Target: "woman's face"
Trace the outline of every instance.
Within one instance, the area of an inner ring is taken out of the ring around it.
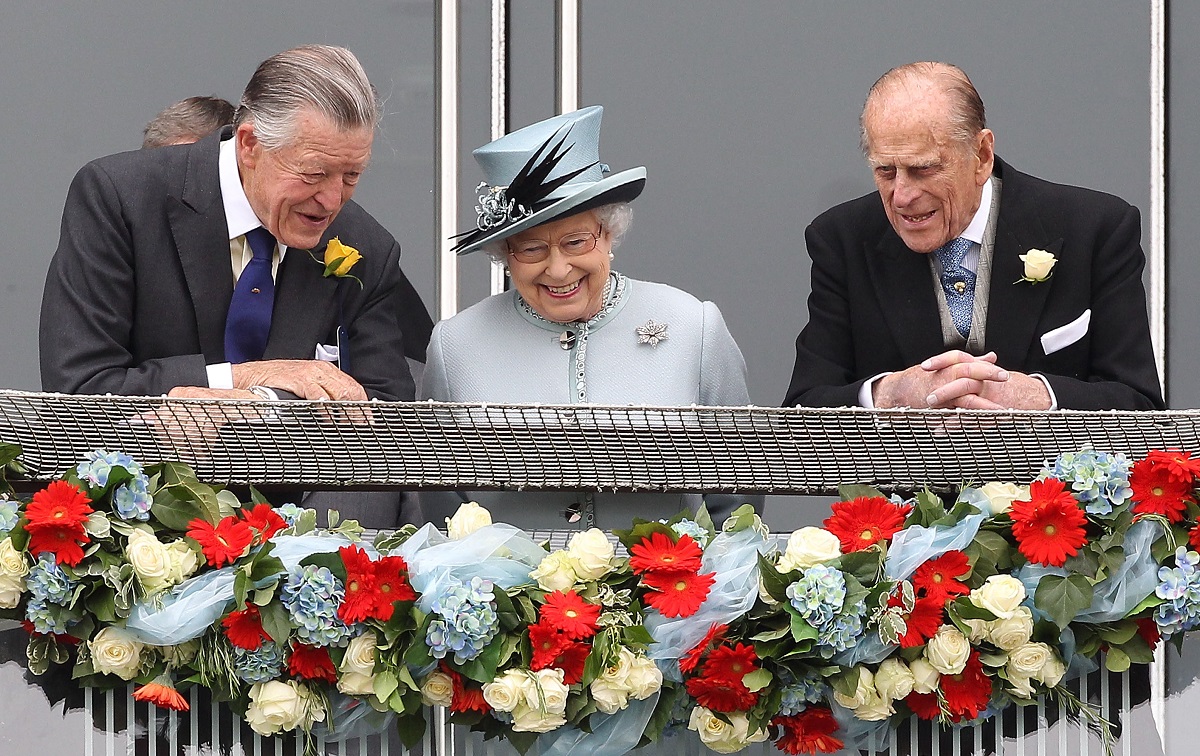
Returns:
[[[537,313],[548,320],[562,323],[588,320],[599,312],[610,269],[611,234],[602,228],[593,210],[539,225],[511,237],[507,241],[507,259],[513,284],[524,299]]]

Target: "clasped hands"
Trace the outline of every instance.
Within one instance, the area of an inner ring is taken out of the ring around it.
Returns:
[[[1043,410],[1051,408],[1051,399],[1045,384],[1040,380],[1024,373],[1007,370],[996,363],[997,357],[993,351],[978,357],[959,350],[952,350],[932,357],[919,364],[881,378],[872,385],[872,399],[876,408],[908,407],[913,408],[955,408],[997,410],[1010,409],[1027,409]]]

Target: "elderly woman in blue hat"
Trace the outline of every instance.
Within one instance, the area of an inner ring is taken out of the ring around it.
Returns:
[[[749,405],[743,358],[717,307],[670,286],[628,278],[610,268],[614,253],[633,218],[629,202],[640,194],[647,178],[644,166],[613,174],[597,158],[602,107],[594,106],[528,126],[473,151],[487,179],[480,187],[477,227],[458,237],[457,251],[462,255],[481,249],[505,263],[513,288],[484,300],[434,327],[420,393],[422,398],[456,402],[641,405]],[[666,517],[698,503],[699,497],[661,494],[597,494],[568,492],[478,493],[467,495],[490,508],[496,518],[525,528],[559,528],[570,522],[585,527],[626,527],[634,517]],[[457,505],[443,494],[422,494],[426,514],[437,523]],[[744,497],[710,496],[705,501],[716,522]]]

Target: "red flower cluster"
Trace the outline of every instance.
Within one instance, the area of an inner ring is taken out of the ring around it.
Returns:
[[[405,560],[398,556],[385,556],[374,562],[367,553],[356,545],[352,544],[339,549],[339,554],[346,569],[345,596],[338,610],[338,617],[348,624],[374,619],[386,622],[393,618],[395,602],[416,600],[417,596],[407,579],[408,566]]]
[[[1130,472],[1130,486],[1132,490],[1133,512],[1139,514],[1154,514],[1163,516],[1173,523],[1183,521],[1188,502],[1193,501],[1193,490],[1200,460],[1193,460],[1184,452],[1150,452],[1147,457],[1133,465]]]
[[[33,557],[45,552],[54,554],[56,564],[77,565],[83,559],[84,553],[82,546],[90,541],[85,529],[85,524],[90,514],[94,511],[89,505],[91,500],[75,485],[59,480],[34,494],[25,514],[27,520],[26,529],[30,535],[28,549]]]
[[[978,651],[972,650],[963,671],[955,675],[942,675],[938,682],[941,700],[945,703],[945,714],[954,722],[975,720],[989,703],[992,692],[992,681],[984,671]],[[904,701],[917,717],[927,720],[933,720],[943,713],[938,693],[923,694],[913,692]]]
[[[246,609],[239,611],[233,611],[222,620],[226,636],[234,646],[247,650],[256,650],[260,648],[263,640],[272,641],[273,639],[267,634],[262,625],[260,612],[257,606],[253,604],[247,604]]]
[[[702,657],[706,656],[724,640],[724,635],[729,626],[721,624],[713,624],[704,638],[694,647],[685,653],[679,660],[680,670],[685,674],[689,674],[694,671]]]
[[[1030,484],[1030,501],[1018,500],[1013,502],[1010,513],[1013,522],[1012,531],[1021,552],[1030,561],[1045,565],[1062,566],[1068,557],[1076,555],[1079,549],[1087,543],[1086,516],[1063,482],[1055,478],[1047,478]]]
[[[664,533],[654,532],[631,547],[630,565],[633,572],[641,577],[641,583],[652,590],[645,595],[645,603],[667,617],[687,617],[695,613],[706,598],[715,580],[715,573],[700,574],[702,549],[689,535],[684,534],[676,540]]]
[[[824,527],[839,538],[844,553],[864,550],[877,543],[889,541],[904,526],[904,522],[913,507],[909,504],[895,504],[883,497],[860,497],[853,500],[834,503],[832,507],[833,514],[823,522]]]
[[[971,571],[967,555],[960,550],[952,550],[935,559],[930,560],[918,567],[912,578],[913,585],[919,596],[926,596],[940,599],[943,603],[957,596],[966,595],[970,592],[969,587],[958,579],[967,575]]]
[[[687,691],[702,706],[716,712],[728,713],[747,710],[758,702],[759,694],[751,690],[742,682],[745,676],[759,669],[757,656],[753,646],[739,643],[734,646],[718,646],[708,654],[700,673],[686,680]]]
[[[231,564],[245,554],[254,540],[254,532],[250,525],[234,516],[224,517],[216,526],[200,518],[193,519],[189,524],[187,535],[199,544],[208,564],[216,569],[227,563]]]
[[[916,599],[913,609],[905,618],[907,631],[900,639],[900,644],[904,649],[923,645],[936,634],[944,620],[944,611],[946,599],[929,596],[924,596]],[[889,600],[889,606],[903,606],[899,595],[893,595]]]
[[[474,711],[484,713],[490,712],[491,708],[484,698],[482,688],[477,685],[473,687],[467,687],[463,676],[444,663],[439,668],[451,678],[453,687],[450,711],[453,713]]]
[[[280,516],[275,511],[269,504],[261,503],[249,510],[242,508],[241,513],[242,518],[257,534],[254,543],[259,544],[266,542],[280,531],[287,527],[286,521]]]
[[[297,640],[293,640],[291,644],[291,650],[288,660],[288,670],[290,675],[307,680],[322,680],[332,684],[337,682],[336,668],[326,648],[307,645]]]
[[[544,604],[539,609],[539,623],[528,626],[532,651],[531,670],[536,671],[548,668],[557,668],[564,670],[564,682],[569,685],[579,683],[582,679],[586,660],[591,650],[590,645],[581,641],[593,637],[597,631],[600,607],[585,601],[573,590],[565,592],[555,591],[546,595]]]
[[[790,716],[777,716],[770,721],[772,725],[782,728],[782,734],[775,744],[778,749],[790,754],[802,754],[834,753],[844,748],[844,742],[832,735],[840,728],[829,707],[825,706],[810,706],[798,714]]]

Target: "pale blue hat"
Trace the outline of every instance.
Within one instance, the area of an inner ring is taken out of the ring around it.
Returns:
[[[613,174],[599,161],[598,146],[603,106],[592,106],[574,112],[556,116],[515,131],[477,149],[473,153],[487,179],[477,187],[479,199],[476,228],[459,235],[456,249],[459,254],[467,254],[489,243],[553,220],[607,204],[632,200],[642,192],[647,172],[640,167]]]

